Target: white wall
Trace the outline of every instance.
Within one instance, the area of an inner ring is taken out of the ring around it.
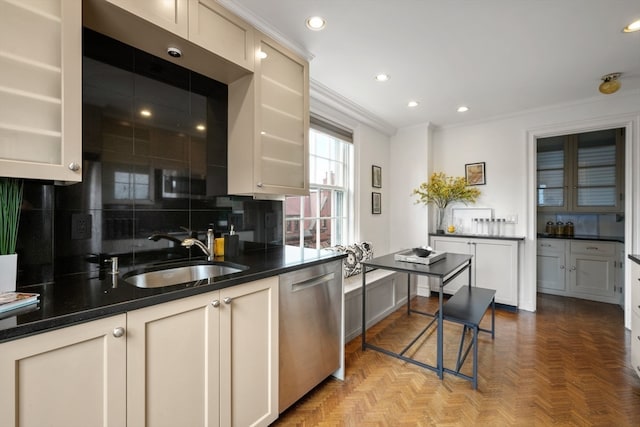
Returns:
[[[533,198],[535,182],[535,166],[533,144],[535,137],[556,132],[568,133],[572,130],[578,131],[612,123],[625,123],[631,119],[636,124],[629,137],[631,147],[627,147],[627,164],[633,161],[637,165],[639,141],[637,124],[640,111],[640,93],[624,95],[599,96],[579,103],[552,107],[469,125],[434,129],[432,141],[434,171],[444,171],[450,175],[463,176],[465,163],[486,162],[486,185],[480,187],[482,194],[476,206],[492,207],[498,216],[514,213],[519,216],[515,234],[527,237],[521,248],[522,259],[520,279],[520,308],[535,311],[536,306],[535,263],[535,207]],[[632,200],[638,200],[639,174],[635,172],[636,167],[627,167],[627,193],[634,196],[628,198],[626,243],[627,253],[638,252],[638,225],[632,228],[631,224],[638,224],[637,212],[632,212]],[[392,234],[396,232],[392,223]]]
[[[356,185],[355,189],[356,205],[356,228],[355,237],[357,241],[367,240],[373,244],[374,254],[376,256],[388,253],[390,245],[390,228],[391,184],[390,141],[389,137],[364,124],[360,124],[354,131]],[[372,164],[382,168],[382,188],[376,188],[372,186]],[[372,192],[380,192],[382,201],[381,214],[372,214]]]
[[[431,128],[429,124],[400,129],[397,134],[392,137],[390,145],[391,149],[390,172],[393,190],[390,197],[391,207],[390,225],[391,229],[390,244],[390,251],[394,251],[428,244],[428,214],[427,207],[421,204],[415,204],[416,197],[411,195],[413,189],[418,187],[420,183],[428,180],[430,169],[430,157],[429,153]]]

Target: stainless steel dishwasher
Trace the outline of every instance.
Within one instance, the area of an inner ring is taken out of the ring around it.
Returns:
[[[335,371],[341,367],[342,348],[342,336],[341,325],[343,297],[342,288],[342,261],[338,260],[284,274],[279,276],[279,411],[282,412]]]

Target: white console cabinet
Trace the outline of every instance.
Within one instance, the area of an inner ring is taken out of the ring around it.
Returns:
[[[434,250],[446,252],[468,254],[473,255],[471,273],[471,285],[496,290],[496,303],[518,307],[518,257],[519,241],[511,239],[489,238],[480,238],[463,236],[447,235],[440,236],[432,235],[430,241]],[[468,275],[464,273],[445,286],[444,292],[452,294],[462,286],[468,284]]]

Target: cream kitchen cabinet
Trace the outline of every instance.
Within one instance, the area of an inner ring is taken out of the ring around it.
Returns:
[[[309,73],[307,61],[267,37],[256,32],[256,60],[254,74],[243,77],[229,85],[229,105],[228,188],[230,194],[273,195],[307,195],[309,178],[308,160],[309,96]]]
[[[130,312],[127,319],[127,417],[129,425],[154,425],[253,426],[268,425],[278,417],[278,278],[261,280]]]
[[[82,31],[81,2],[57,0],[43,1],[16,1],[0,0],[0,172],[2,176],[76,182],[82,180],[82,109],[81,91],[82,81],[81,45]]]
[[[183,38],[227,60],[243,67],[248,70],[253,70],[254,56],[253,28],[247,23],[230,12],[214,0],[176,0],[170,1],[148,0],[105,0],[159,27]]]
[[[640,265],[637,256],[634,260],[630,262],[631,268],[631,298],[632,302],[631,321],[632,326],[631,333],[631,360],[633,368],[637,375],[640,376]]]
[[[518,241],[506,239],[489,239],[447,236],[431,236],[431,246],[437,251],[467,254],[473,255],[471,273],[471,285],[496,290],[496,295],[495,299],[497,303],[514,306],[518,306]],[[468,274],[462,274],[444,287],[445,293],[454,293],[462,286],[468,284]]]
[[[615,282],[615,271],[617,264],[616,242],[608,242],[585,240],[538,239],[537,256],[538,292],[567,296],[617,304],[620,297],[616,295]],[[561,253],[564,246],[564,255]]]
[[[188,36],[188,7],[189,0],[175,0],[169,1],[147,0],[105,0],[158,26],[167,30],[186,39]]]
[[[273,277],[143,308],[120,315],[93,321],[0,344],[0,425],[25,427],[50,425],[55,426],[170,426],[187,425],[210,426],[267,426],[278,417],[278,277]]]
[[[126,425],[126,364],[127,344],[125,334],[126,314],[114,316],[0,344],[0,426],[26,427],[55,426],[76,427],[93,426],[118,427]]]

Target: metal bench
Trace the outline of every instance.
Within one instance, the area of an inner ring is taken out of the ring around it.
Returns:
[[[478,332],[481,331],[491,333],[492,340],[495,336],[495,290],[476,287],[465,286],[459,290],[450,298],[446,302],[443,306],[442,312],[444,320],[458,323],[463,325],[463,329],[459,347],[456,366],[455,370],[443,368],[448,372],[471,381],[473,385],[473,389],[477,389],[478,353]],[[473,375],[469,376],[460,372],[460,370],[471,348],[474,350],[473,357]],[[479,325],[486,312],[489,307],[491,307],[491,329],[482,329]],[[464,350],[467,331],[472,331],[472,340]]]

